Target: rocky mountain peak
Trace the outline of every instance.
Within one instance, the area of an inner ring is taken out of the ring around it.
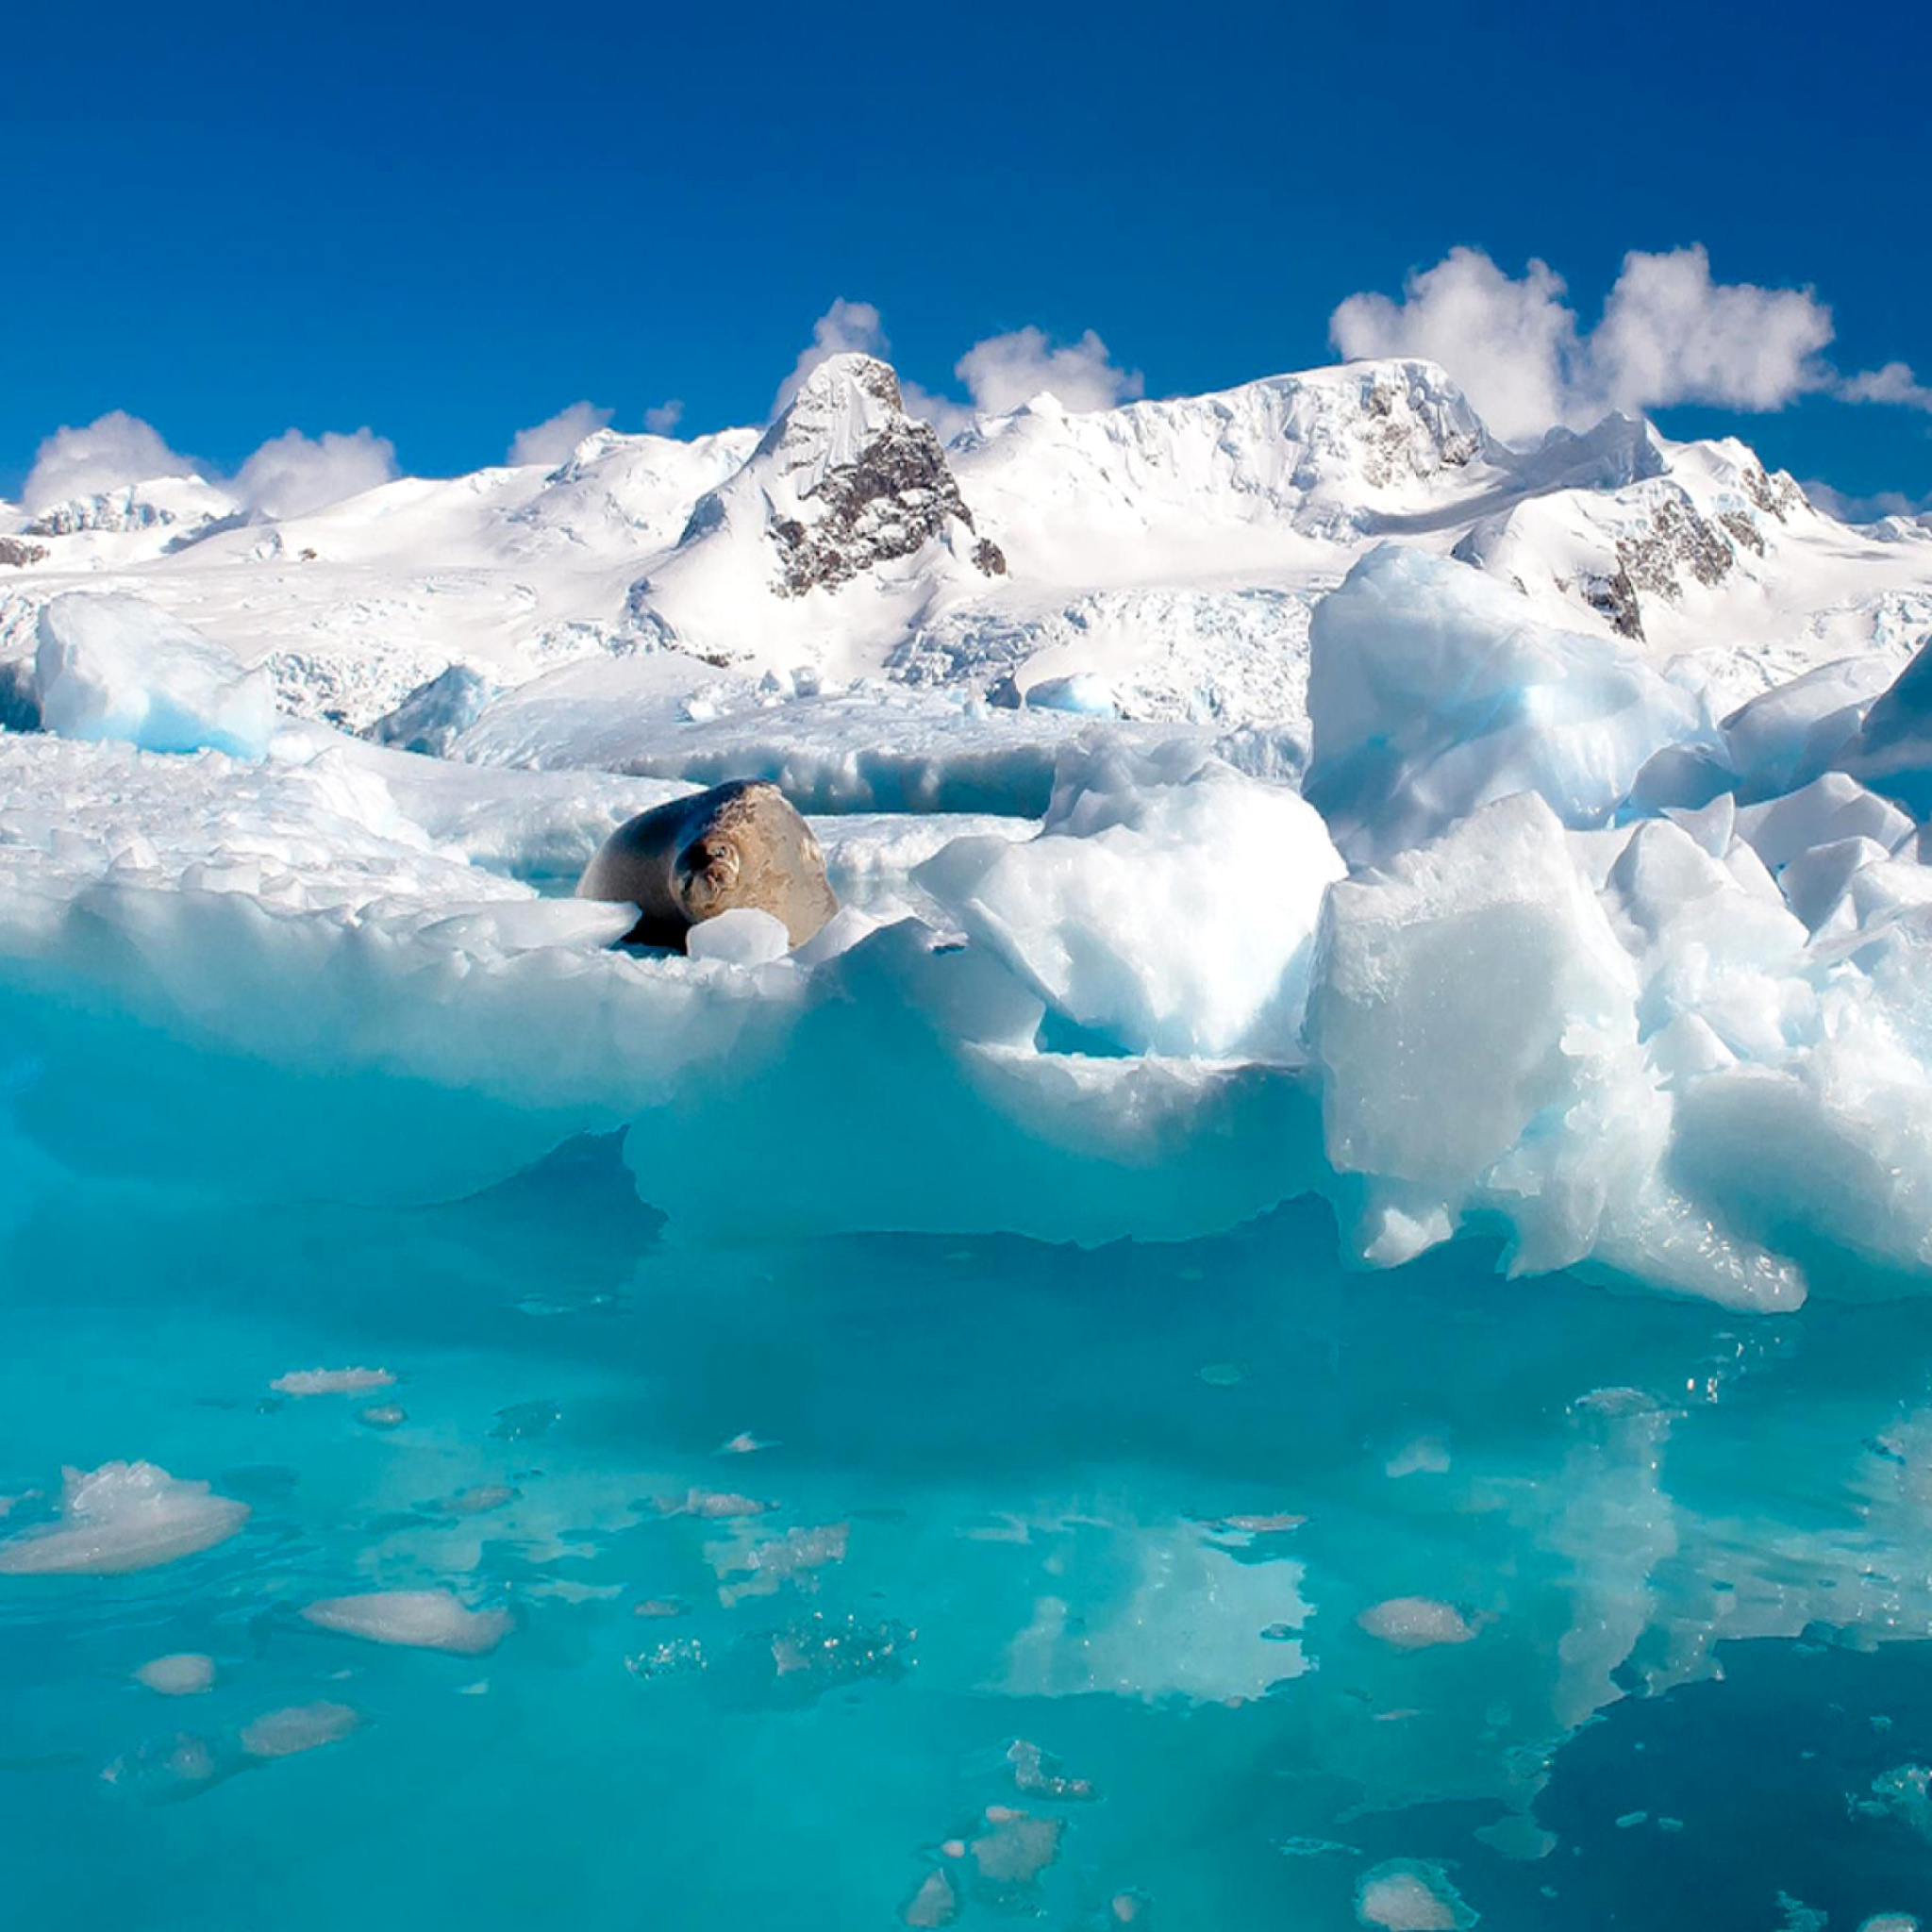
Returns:
[[[986,577],[1004,575],[1006,561],[998,546],[979,533],[934,430],[906,415],[895,371],[874,356],[845,354],[827,358],[810,372],[738,476],[699,503],[692,512],[684,541],[691,545],[737,517],[747,496],[755,494],[777,561],[771,588],[779,597],[798,597],[817,589],[834,591],[875,566],[912,556],[930,542],[941,542]]]

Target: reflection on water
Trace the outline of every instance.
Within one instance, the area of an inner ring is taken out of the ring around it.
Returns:
[[[376,1908],[396,1924],[847,1927],[1041,1917],[1057,1926],[1308,1927],[1355,1924],[1771,1927],[1788,1911],[1926,1910],[1931,1709],[1932,1524],[1932,1310],[1908,1303],[1761,1321],[1561,1281],[1503,1284],[1474,1246],[1383,1276],[1341,1273],[1322,1210],[1301,1207],[1210,1243],[1076,1252],[1013,1241],[860,1237],[774,1251],[672,1245],[607,1143],[581,1142],[491,1194],[433,1211],[239,1211],[92,1185],[41,1198],[8,1235],[0,1280],[0,1490],[14,1536],[54,1524],[63,1471],[142,1460],[248,1509],[219,1541],[125,1575],[0,1575],[0,1841],[23,1924],[340,1927]]]

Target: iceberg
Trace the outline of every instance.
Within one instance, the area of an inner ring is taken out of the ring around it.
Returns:
[[[1538,793],[1566,825],[1588,828],[1610,821],[1648,760],[1667,747],[1722,747],[1700,694],[1672,681],[1613,640],[1563,631],[1538,620],[1526,599],[1469,565],[1386,543],[1357,563],[1340,589],[1317,606],[1311,625],[1308,703],[1314,748],[1306,790],[1352,861],[1373,860],[1434,836],[1484,805],[1520,791]]]
[[[275,726],[273,691],[265,675],[248,670],[185,624],[140,598],[119,593],[69,592],[51,599],[40,611],[33,689],[43,728],[73,740],[121,740],[150,751],[184,753],[206,749],[254,761],[265,756]]]

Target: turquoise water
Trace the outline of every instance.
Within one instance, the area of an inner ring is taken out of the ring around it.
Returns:
[[[242,1532],[196,1556],[127,1576],[0,1576],[0,1833],[11,1924],[71,1927],[891,1927],[938,1870],[961,1925],[1341,1928],[1396,1867],[1486,1926],[1774,1927],[1809,1909],[1838,1926],[1932,1904],[1932,1808],[1908,1774],[1932,1749],[1932,1308],[1909,1301],[1762,1320],[1557,1279],[1506,1284],[1479,1243],[1383,1275],[1344,1273],[1325,1209],[1300,1205],[1210,1242],[1093,1249],[879,1235],[766,1249],[673,1242],[606,1141],[584,1141],[472,1201],[425,1210],[249,1209],[92,1180],[48,1187],[0,1239],[0,1493],[58,1488],[59,1470],[139,1457],[252,1506]],[[509,1610],[515,1627],[483,1657],[376,1645],[313,1627],[301,1607],[360,1590],[433,1588]],[[237,1740],[262,1714],[324,1700],[356,1713],[348,1735],[282,1758],[251,1757]],[[1407,1596],[1438,1604],[1466,1640],[1403,1651],[1358,1625],[1362,1611]],[[394,1385],[363,1394],[277,1396],[288,1371],[355,1363],[391,1370]],[[219,1674],[205,1695],[163,1698],[130,1673],[175,1652],[206,1652]],[[6,1526],[32,1527],[48,1507],[29,1495]]]

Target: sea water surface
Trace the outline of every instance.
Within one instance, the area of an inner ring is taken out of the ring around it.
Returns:
[[[44,1191],[0,1237],[0,1485],[14,1535],[51,1524],[62,1471],[140,1458],[249,1506],[241,1529],[201,1552],[124,1575],[0,1574],[0,1921],[24,1927],[638,1926],[819,1931],[905,1924],[1231,1927],[1844,1927],[1932,1904],[1932,1307],[1912,1300],[1760,1319],[1564,1278],[1503,1281],[1492,1247],[1466,1241],[1390,1274],[1344,1271],[1327,1209],[1300,1204],[1211,1241],[1074,1250],[1011,1239],[849,1238],[772,1247],[693,1241],[640,1201],[612,1140],[584,1140],[475,1199],[417,1210],[251,1209],[94,1180]],[[373,1641],[303,1615],[316,1602],[385,1591],[442,1591],[489,1617],[471,1654]],[[135,1674],[180,1654],[210,1660],[209,1687],[166,1696]],[[292,1373],[358,1367],[394,1377],[358,1391],[291,1393]]]

